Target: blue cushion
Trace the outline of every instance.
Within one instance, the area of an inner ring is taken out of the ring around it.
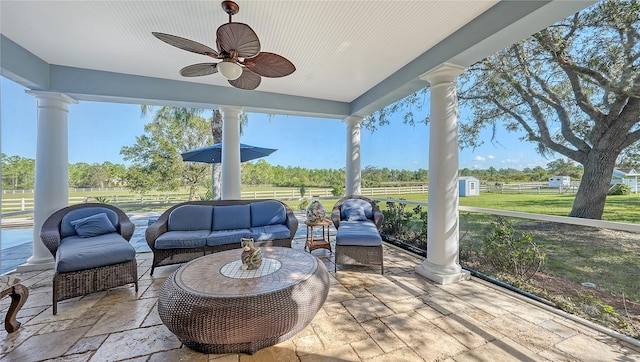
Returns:
[[[84,207],[77,209],[71,211],[64,215],[61,224],[61,238],[64,238],[68,236],[77,235],[75,228],[70,222],[74,220],[85,218],[85,217],[101,213],[105,213],[113,225],[116,226],[118,225],[118,217],[115,211],[104,207]]]
[[[182,205],[171,211],[168,220],[168,231],[211,230],[211,226],[213,211],[212,206],[200,205]]]
[[[372,221],[345,221],[340,223],[336,235],[336,245],[363,246],[382,246],[382,240],[378,230]]]
[[[135,259],[135,248],[118,233],[110,233],[92,237],[89,241],[78,236],[72,236],[62,239],[57,251],[56,258],[56,270],[59,272],[69,272],[89,269],[122,263]]]
[[[225,230],[213,231],[209,236],[206,241],[206,246],[212,246],[232,244],[237,243],[240,248],[240,238],[250,238],[250,233],[249,229],[234,229],[232,230]],[[237,255],[240,257],[240,254]]]
[[[251,227],[255,227],[269,225],[285,224],[286,220],[286,207],[281,203],[274,200],[268,200],[253,203],[250,205],[251,215]]]
[[[345,201],[341,207],[341,220],[347,219],[347,215],[349,215],[352,211],[354,209],[362,208],[367,219],[373,219],[373,212],[372,205],[368,202],[364,200],[360,199],[350,199]]]
[[[80,237],[84,238],[88,238],[101,235],[115,232],[116,230],[115,226],[111,222],[105,213],[101,213],[93,215],[80,219],[70,221],[70,224],[75,227],[76,232]]]
[[[356,207],[350,208],[346,214],[346,220],[349,221],[365,221],[369,219],[366,216],[363,208],[358,206],[359,207]]]
[[[156,249],[171,249],[190,248],[203,247],[206,243],[206,237],[210,234],[210,230],[195,230],[187,231],[183,230],[177,231],[169,231],[162,234],[156,239],[154,245]]]
[[[268,226],[254,227],[250,228],[250,237],[256,241],[260,241],[280,239],[288,239],[291,235],[291,231],[284,225],[266,225]]]
[[[213,231],[223,230],[244,229],[250,228],[250,204],[244,205],[218,206],[213,206]]]

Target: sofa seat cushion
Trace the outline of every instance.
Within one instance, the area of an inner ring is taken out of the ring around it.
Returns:
[[[237,243],[240,249],[240,238],[250,238],[250,233],[249,229],[234,229],[232,230],[219,230],[211,232],[206,241],[206,246],[214,246],[232,244]]]
[[[251,227],[258,227],[262,226],[284,224],[286,221],[286,210],[284,205],[278,201],[272,200],[253,202],[250,206],[251,214]]]
[[[82,238],[79,236],[70,236],[61,240],[56,256],[56,271],[63,273],[84,270],[127,262],[135,259],[135,250],[133,246],[118,233],[110,233],[88,238]]]
[[[211,230],[213,210],[212,206],[202,205],[182,205],[173,210],[170,214],[168,220],[168,231],[183,231],[206,230]]]
[[[281,239],[286,239],[290,238],[291,232],[286,225],[266,225],[268,226],[254,227],[250,228],[250,237],[254,239],[254,241],[261,241]]]
[[[244,229],[250,228],[251,223],[250,204],[244,204],[242,205],[216,206],[213,207],[213,231]]]
[[[193,248],[205,246],[207,237],[210,233],[210,230],[175,231],[169,231],[159,236],[155,241],[155,249],[170,249]]]
[[[341,222],[336,234],[336,245],[355,246],[382,246],[382,240],[378,230],[373,222],[369,220],[370,221],[347,221]]]

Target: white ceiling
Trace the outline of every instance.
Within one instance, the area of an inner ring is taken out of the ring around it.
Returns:
[[[177,73],[182,67],[212,59],[169,46],[151,35],[152,31],[164,32],[191,39],[215,48],[215,29],[229,20],[217,1],[16,1],[0,0],[0,32],[4,39],[1,57],[2,75],[32,87],[65,92],[82,99],[117,100],[118,96],[134,101],[155,99],[159,102],[176,103],[192,101],[196,104],[241,100],[248,107],[314,114],[322,113],[317,109],[336,107],[335,116],[371,111],[428,84],[418,76],[443,61],[469,62],[516,41],[554,21],[586,6],[593,1],[522,1],[518,6],[506,1],[497,6],[498,0],[402,1],[311,1],[266,0],[262,1],[237,1],[240,11],[232,20],[250,25],[260,38],[262,50],[277,53],[291,60],[297,69],[292,75],[282,78],[264,78],[256,91],[235,90],[218,74],[203,77],[184,79]],[[129,85],[109,91],[99,75],[103,72],[140,76],[118,78]],[[155,93],[137,84],[139,80],[148,82],[152,79],[163,80],[164,93],[155,88]],[[37,74],[39,67],[27,65],[31,61],[45,63],[48,75]],[[203,91],[217,95],[211,99],[199,97]],[[182,91],[181,95],[171,95],[171,89]],[[304,111],[306,101],[313,105]]]

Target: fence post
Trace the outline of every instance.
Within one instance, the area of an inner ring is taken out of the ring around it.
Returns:
[[[25,211],[25,199],[23,198],[21,198],[21,211]]]

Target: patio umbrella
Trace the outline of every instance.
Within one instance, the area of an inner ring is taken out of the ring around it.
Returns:
[[[218,143],[211,146],[206,147],[186,152],[181,154],[184,161],[211,163],[222,163],[222,143]],[[244,162],[267,156],[276,151],[276,149],[273,149],[253,146],[244,144],[240,144],[240,154],[241,162]]]

